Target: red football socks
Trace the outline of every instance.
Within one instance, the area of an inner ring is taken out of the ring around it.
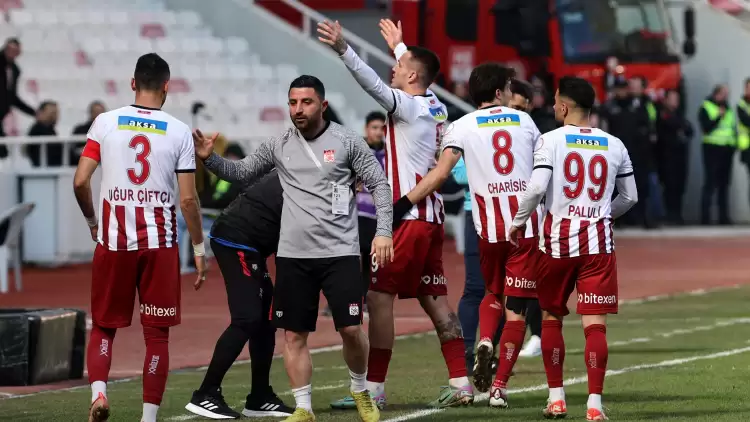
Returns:
[[[467,376],[467,372],[465,356],[464,341],[463,337],[459,337],[445,342],[441,344],[441,350],[445,360],[449,373],[449,378],[459,378]]]
[[[146,353],[143,370],[143,402],[160,406],[165,389],[169,370],[169,346],[168,342],[169,334],[169,327],[143,327],[144,338],[146,345]]]
[[[479,307],[479,315],[480,341],[486,339],[492,340],[494,338],[504,314],[503,306],[500,300],[492,293],[487,293]]]
[[[89,343],[87,349],[87,354],[86,358],[87,362],[88,379],[90,384],[96,381],[107,382],[112,360],[112,345],[117,329],[100,327],[95,324],[91,328]]]
[[[388,349],[370,348],[369,353],[368,364],[367,381],[377,383],[384,383],[387,373],[392,354],[392,350]]]
[[[562,331],[562,321],[554,320],[544,320],[542,323],[542,332],[541,341],[542,355],[549,388],[556,388],[563,387],[563,366],[565,355],[565,346]]]
[[[606,337],[606,326],[599,324],[594,324],[585,328],[584,331],[586,341],[584,353],[588,379],[589,394],[602,394],[605,375],[608,358],[608,347]]]
[[[526,326],[524,321],[507,321],[503,329],[499,344],[499,362],[493,387],[506,388],[509,377],[518,357],[525,335]]]

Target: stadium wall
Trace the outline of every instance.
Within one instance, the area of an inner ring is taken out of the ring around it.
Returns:
[[[168,7],[174,10],[191,9],[202,15],[202,20],[211,26],[215,35],[223,37],[235,36],[247,39],[253,52],[259,55],[262,63],[271,65],[286,64],[295,64],[302,73],[319,77],[326,86],[327,90],[342,93],[346,99],[346,108],[354,111],[359,121],[344,121],[358,132],[364,125],[363,118],[369,111],[382,109],[378,104],[363,92],[340,61],[330,49],[304,35],[296,28],[290,25],[266,10],[256,5],[250,0],[234,0],[221,2],[221,7],[217,7],[213,2],[202,0],[164,0]],[[336,110],[344,118],[344,113]]]
[[[737,46],[744,46],[750,44],[750,28],[728,14],[715,10],[703,1],[693,1],[696,13],[696,34],[697,52],[694,57],[686,59],[681,63],[685,81],[687,116],[696,128],[696,135],[691,146],[688,179],[684,210],[685,218],[691,221],[699,221],[700,205],[703,176],[700,127],[697,120],[697,116],[702,103],[716,84],[727,84],[730,91],[730,105],[734,108],[743,92],[745,79],[750,77],[750,57],[738,53],[737,48],[717,48],[717,46],[726,46],[728,42]],[[738,153],[733,166],[730,195],[730,211],[733,221],[739,223],[750,223],[750,205],[747,167],[739,161]],[[678,41],[678,45],[682,45],[684,3],[670,9],[671,19],[675,29],[674,33]]]

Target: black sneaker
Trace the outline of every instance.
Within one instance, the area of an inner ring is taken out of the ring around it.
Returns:
[[[245,407],[242,412],[242,415],[249,417],[285,417],[290,416],[294,413],[295,409],[285,405],[281,399],[272,391],[271,392],[260,397],[256,397],[251,394],[247,395]]]
[[[194,391],[191,401],[184,408],[192,413],[206,418],[218,420],[225,419],[237,419],[241,418],[241,414],[235,411],[227,405],[221,393],[221,388],[213,393],[206,393],[198,390]]]

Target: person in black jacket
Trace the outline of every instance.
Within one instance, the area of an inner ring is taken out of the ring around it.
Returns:
[[[237,419],[244,415],[250,417],[282,417],[291,415],[294,410],[283,403],[272,389],[269,378],[275,344],[275,331],[269,319],[274,287],[266,267],[266,259],[277,251],[283,201],[282,195],[283,191],[276,169],[258,182],[244,188],[243,192],[225,209],[212,226],[210,234],[210,244],[224,279],[231,319],[230,324],[218,339],[212,358],[200,388],[194,392],[185,409],[195,414],[213,419]],[[221,386],[224,377],[248,341],[251,360],[251,390],[241,415],[230,407],[223,398]]]
[[[0,56],[0,86],[3,87],[0,96],[0,137],[4,137],[3,120],[10,111],[11,107],[15,107],[24,113],[31,116],[35,116],[35,110],[23,101],[17,94],[17,86],[19,77],[21,72],[14,60],[21,54],[21,46],[19,40],[15,38],[9,38],[5,43]],[[6,157],[8,152],[6,145],[0,143],[0,158]]]
[[[614,96],[601,107],[600,117],[603,122],[603,129],[622,140],[628,151],[633,164],[639,198],[649,198],[649,175],[653,168],[653,151],[650,138],[652,133],[647,110],[629,93],[628,81],[619,77],[614,86]],[[641,200],[629,213],[622,217],[623,223],[633,225],[641,225],[646,228],[654,228],[653,224],[647,213],[647,200]]]
[[[656,127],[658,139],[657,148],[657,159],[662,163],[660,177],[664,187],[664,198],[666,210],[666,218],[668,223],[680,225],[684,224],[682,213],[682,203],[685,190],[688,172],[688,157],[690,141],[694,135],[694,130],[690,122],[679,113],[680,99],[678,91],[670,90],[665,94],[656,123]]]
[[[733,158],[736,150],[734,145],[720,145],[708,143],[704,141],[702,145],[704,172],[704,179],[701,202],[701,224],[706,225],[711,224],[711,206],[714,192],[716,192],[718,209],[719,225],[730,225],[731,221],[729,217],[729,200],[728,193],[732,168]],[[701,107],[698,114],[698,120],[704,137],[715,131],[719,126],[726,114],[733,112],[728,102],[729,91],[725,85],[716,85],[711,94],[705,101],[713,104],[719,108],[719,114],[712,120],[709,116],[705,106]]]
[[[72,133],[73,135],[86,136],[91,126],[98,115],[106,111],[104,104],[100,101],[94,101],[88,106],[89,114],[89,119],[75,127]],[[71,163],[75,164],[78,160],[86,143],[85,141],[74,143],[71,147]]]

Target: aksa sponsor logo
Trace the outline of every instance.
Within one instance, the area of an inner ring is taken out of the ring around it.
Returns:
[[[599,295],[588,293],[578,294],[578,303],[587,304],[618,304],[617,295]]]
[[[509,287],[513,287],[523,289],[536,289],[536,281],[532,280],[528,280],[522,277],[522,278],[506,276],[506,285]]]
[[[145,304],[140,304],[140,313],[149,316],[168,317],[172,317],[176,316],[176,307],[172,307],[168,308],[157,307],[153,305]]]
[[[427,275],[423,275],[421,279],[422,283],[426,284],[430,284],[431,283],[434,285],[446,285],[447,283],[447,279],[442,275],[435,275],[431,276]]]

